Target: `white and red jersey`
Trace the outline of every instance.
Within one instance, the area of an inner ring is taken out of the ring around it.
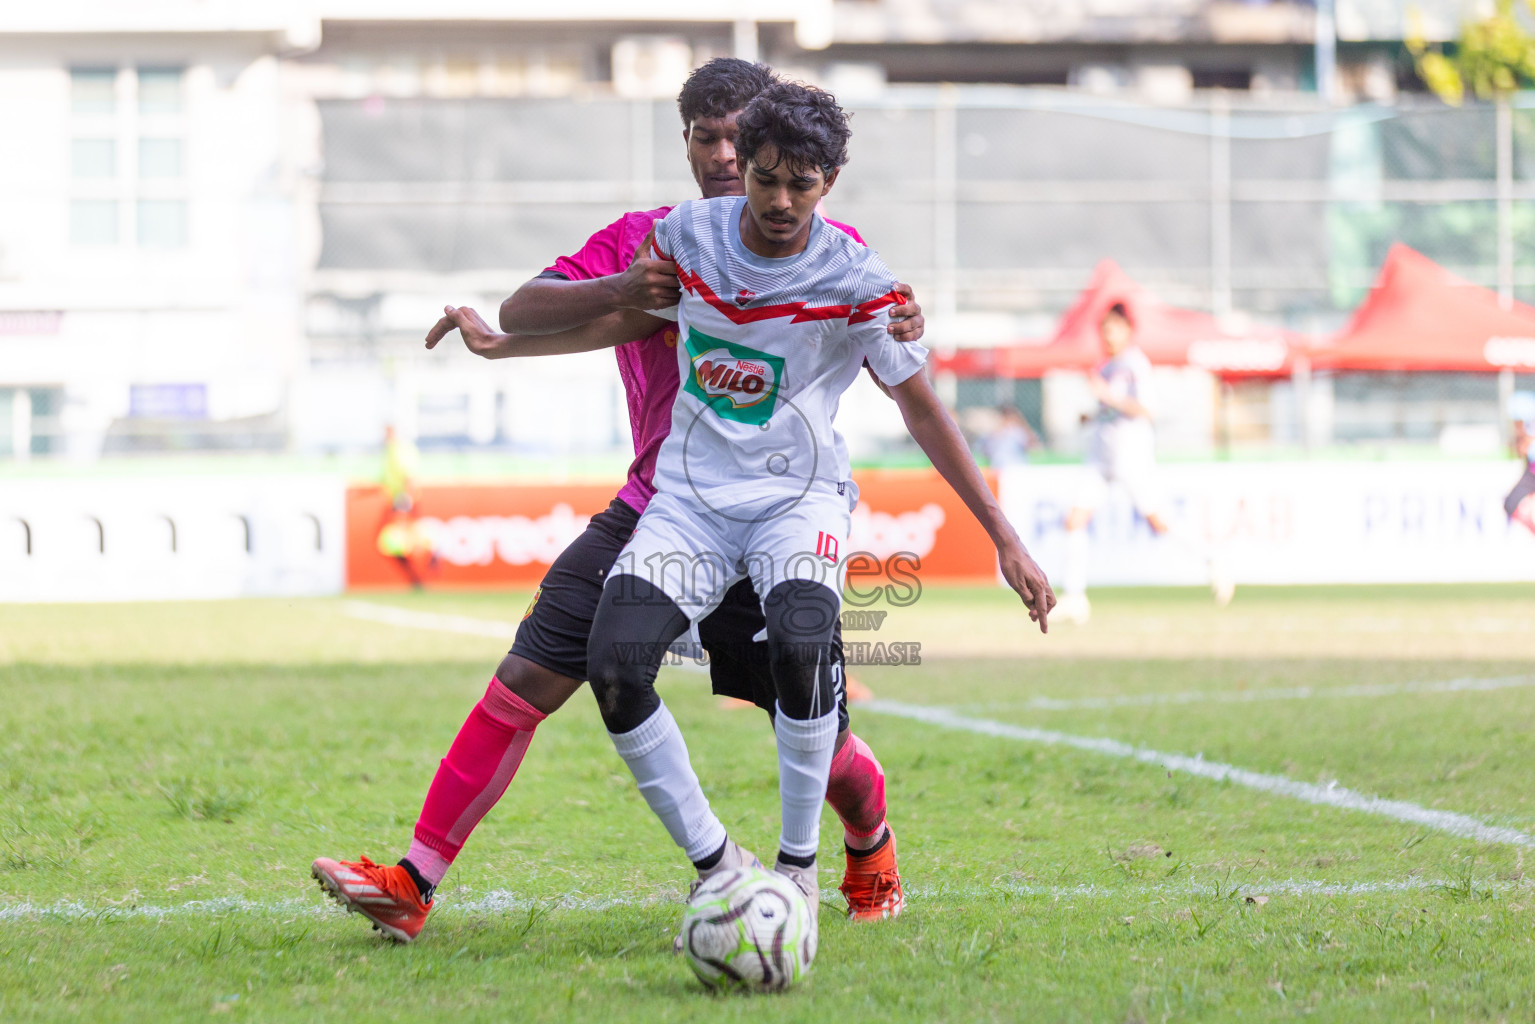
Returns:
[[[886,385],[901,384],[924,367],[928,351],[919,344],[897,342],[888,332],[889,309],[903,300],[893,290],[896,279],[875,253],[814,214],[806,249],[791,257],[769,258],[752,253],[739,238],[744,196],[683,202],[656,225],[655,244],[658,255],[675,261],[684,293],[677,309],[677,363],[682,383],[673,406],[670,432],[657,455],[656,488],[697,499],[714,508],[804,497],[810,490],[835,491],[851,476],[846,446],[833,424],[842,393],[853,383],[865,362]]]
[[[671,426],[671,408],[677,391],[676,327],[669,325],[649,336],[617,346],[614,352],[624,386],[635,456],[628,469],[627,480],[616,496],[637,511],[643,512],[655,490],[653,479],[656,455]],[[629,212],[592,235],[576,253],[558,258],[542,275],[577,281],[609,276],[626,270],[653,225],[671,211],[671,205],[650,210]],[[826,222],[861,245],[865,243],[854,227],[827,218]]]
[[[1139,347],[1128,347],[1112,358],[1108,360],[1094,371],[1106,384],[1111,395],[1118,399],[1133,399],[1145,405],[1147,398],[1152,368],[1148,358]],[[1100,403],[1096,418],[1101,423],[1118,423],[1126,420],[1143,418],[1131,416],[1105,403]]]

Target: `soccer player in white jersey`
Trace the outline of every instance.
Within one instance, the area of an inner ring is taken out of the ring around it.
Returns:
[[[656,225],[654,251],[675,261],[683,295],[676,310],[682,380],[654,477],[657,491],[609,575],[593,622],[587,655],[591,687],[611,737],[650,806],[702,876],[756,859],[729,840],[690,767],[686,743],[652,683],[668,645],[713,608],[736,579],[748,577],[763,600],[770,667],[778,698],[775,713],[782,819],[776,868],[795,881],[814,907],[818,902],[815,863],[842,682],[832,650],[855,490],[845,444],[832,425],[839,401],[866,361],[897,402],[912,435],[986,529],[997,547],[1002,573],[1044,631],[1055,597],[978,472],[962,436],[923,375],[926,353],[919,345],[895,342],[886,329],[895,278],[874,253],[827,225],[814,210],[846,161],[847,118],[830,94],[785,82],[762,92],[739,117],[736,147],[746,174],[746,196],[684,202]]]
[[[1509,405],[1509,413],[1513,423],[1512,451],[1524,461],[1524,471],[1505,499],[1504,506],[1509,519],[1535,532],[1535,392],[1518,391],[1512,395]]]
[[[1154,424],[1148,405],[1151,363],[1134,341],[1134,325],[1126,305],[1116,302],[1105,313],[1098,328],[1108,359],[1087,378],[1099,408],[1094,420],[1083,483],[1065,520],[1067,540],[1063,593],[1056,614],[1072,622],[1086,623],[1091,615],[1086,589],[1087,527],[1112,485],[1123,487],[1134,507],[1157,536],[1176,540],[1209,565],[1212,589],[1219,605],[1229,603],[1235,589],[1214,558],[1198,544],[1174,532],[1166,519],[1156,477]]]

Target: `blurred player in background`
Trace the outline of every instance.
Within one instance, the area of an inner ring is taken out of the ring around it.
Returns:
[[[1116,302],[1104,313],[1098,329],[1108,359],[1087,377],[1098,406],[1092,429],[1083,486],[1065,520],[1067,538],[1062,597],[1055,615],[1080,624],[1089,621],[1091,611],[1086,592],[1087,527],[1113,485],[1123,487],[1136,512],[1144,518],[1155,536],[1173,539],[1207,564],[1216,601],[1222,606],[1230,602],[1235,588],[1205,547],[1173,530],[1166,519],[1156,478],[1154,421],[1147,404],[1151,374],[1150,360],[1134,342],[1134,325],[1126,305]]]
[[[390,424],[385,431],[384,458],[382,485],[389,504],[376,538],[376,544],[380,553],[396,562],[412,587],[417,590],[423,588],[423,573],[435,567],[436,559],[431,539],[419,527],[415,509],[418,493],[416,479],[419,463],[419,452],[414,443],[400,436],[396,428]]]
[[[508,788],[540,722],[566,702],[587,679],[587,641],[605,578],[653,495],[656,456],[671,427],[671,409],[679,384],[675,325],[657,328],[643,311],[676,306],[681,288],[671,261],[636,255],[654,226],[671,208],[627,213],[503,301],[499,315],[505,335],[491,331],[471,309],[452,310],[428,334],[428,348],[457,327],[471,351],[488,358],[569,353],[614,345],[626,391],[635,455],[625,484],[611,505],[554,561],[521,623],[512,647],[444,758],[427,794],[409,849],[397,865],[317,859],[312,873],[332,896],[399,942],[415,939],[433,906],[432,895],[475,827]],[[842,890],[855,920],[895,916],[904,905],[893,845],[888,841],[884,771],[868,745],[851,731],[843,701],[827,799],[843,823],[847,860]],[[745,193],[734,149],[738,114],[775,80],[770,68],[722,57],[696,69],[678,96],[686,154],[704,199]],[[774,691],[766,656],[743,657],[766,622],[751,582],[743,580],[697,629],[709,653],[714,692],[751,701],[771,711]],[[923,331],[922,313],[905,285],[897,285],[907,301],[890,310],[890,335],[897,341],[918,341]],[[862,243],[853,228],[828,223]]]
[[[1026,464],[1029,459],[1029,453],[1040,445],[1040,439],[1019,410],[1011,405],[1002,405],[998,410],[1000,421],[996,428],[983,437],[981,447],[989,465],[998,470]]]
[[[1535,533],[1535,392],[1515,392],[1509,403],[1509,413],[1513,421],[1513,449],[1516,455],[1525,460],[1525,471],[1504,501],[1505,511],[1511,520],[1519,522]]]

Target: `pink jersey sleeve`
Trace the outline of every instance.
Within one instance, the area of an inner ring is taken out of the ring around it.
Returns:
[[[653,223],[664,217],[672,207],[663,207],[652,210],[626,213],[613,223],[594,233],[575,254],[558,258],[544,273],[556,273],[570,280],[589,280],[622,272],[631,262],[635,252]]]
[[[825,223],[844,232],[861,245],[867,246],[866,242],[861,236],[855,228],[850,225],[835,221],[827,218]]]
[[[544,273],[557,273],[571,280],[588,280],[606,276],[620,272],[629,261],[623,257],[622,246],[626,221],[630,215],[626,214],[611,224],[594,233],[574,255],[559,257]]]

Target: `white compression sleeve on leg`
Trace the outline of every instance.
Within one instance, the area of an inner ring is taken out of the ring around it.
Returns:
[[[1075,530],[1068,530],[1066,536],[1066,547],[1062,594],[1075,596],[1085,594],[1086,588],[1086,565],[1088,554],[1088,538],[1086,526]]]
[[[676,844],[695,862],[718,850],[726,840],[726,831],[712,811],[691,766],[685,741],[667,707],[662,703],[648,719],[632,731],[621,734],[609,734],[619,755],[625,760],[650,808],[659,817]]]
[[[782,852],[797,857],[813,857],[818,849],[821,808],[825,799],[838,726],[836,710],[811,720],[792,720],[778,707],[774,721],[779,762],[782,817],[780,848]]]

